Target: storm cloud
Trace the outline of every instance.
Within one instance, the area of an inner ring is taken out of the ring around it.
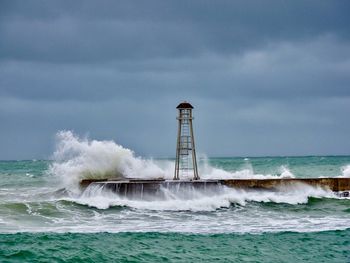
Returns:
[[[54,135],[59,130],[69,130],[98,139],[111,139],[134,150],[138,155],[161,157],[174,157],[176,123],[175,108],[181,100],[189,100],[195,107],[195,130],[199,152],[213,156],[318,155],[349,154],[350,115],[350,4],[346,1],[128,1],[0,1],[0,159],[50,158],[53,148]]]

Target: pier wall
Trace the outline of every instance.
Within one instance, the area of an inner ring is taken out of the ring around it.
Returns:
[[[107,189],[120,193],[136,193],[140,192],[154,194],[159,192],[160,187],[171,188],[177,187],[178,188],[188,188],[205,189],[209,187],[224,186],[235,188],[252,189],[275,189],[288,186],[296,186],[301,184],[324,188],[335,192],[346,191],[350,191],[350,178],[285,178],[283,179],[236,179],[214,180],[142,180],[138,179],[120,180],[102,180],[104,179],[96,180],[92,179],[82,180],[80,185],[84,188],[93,183],[94,184],[102,185]]]
[[[350,178],[285,178],[283,179],[235,179],[221,180],[221,183],[229,187],[250,188],[271,189],[284,186],[289,186],[299,184],[304,184],[316,187],[326,188],[330,190],[335,192],[342,191],[350,191]]]

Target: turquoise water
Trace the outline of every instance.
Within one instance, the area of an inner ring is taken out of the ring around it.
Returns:
[[[44,262],[212,262],[216,261],[225,262],[336,262],[350,262],[350,230],[344,231],[333,231],[310,233],[295,233],[289,232],[273,233],[266,233],[257,235],[247,234],[242,235],[232,234],[199,235],[191,234],[165,233],[126,233],[112,234],[108,233],[86,234],[57,234],[51,233],[29,234],[25,233],[1,236],[0,255],[2,262],[31,262],[35,261]]]
[[[349,164],[350,157],[346,156],[309,156],[305,157],[276,157],[242,158],[211,158],[209,162],[212,165],[230,171],[236,171],[246,167],[254,169],[254,173],[267,175],[265,174],[280,175],[281,173],[281,167],[289,169],[297,177],[333,177],[342,175],[343,173],[342,169],[346,168]]]
[[[173,160],[138,160],[131,159],[126,162],[117,154],[111,159],[120,166],[115,167],[105,163],[86,161],[89,151],[84,153],[53,161],[30,160],[26,161],[0,161],[0,262],[158,262],[214,262],[350,262],[350,199],[338,197],[327,190],[301,186],[273,191],[247,191],[225,188],[205,193],[192,190],[190,194],[168,193],[165,199],[145,200],[130,200],[96,188],[83,192],[76,187],[76,178],[109,176],[116,169],[134,175],[133,169],[137,170],[140,176],[147,177],[152,170],[157,176],[172,177]],[[268,178],[278,176],[292,177],[349,176],[350,156],[319,157],[216,158],[201,159],[199,170],[203,178],[249,177]]]

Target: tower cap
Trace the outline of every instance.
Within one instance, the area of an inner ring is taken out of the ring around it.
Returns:
[[[185,101],[181,103],[175,108],[180,109],[193,109],[193,106],[189,103]]]

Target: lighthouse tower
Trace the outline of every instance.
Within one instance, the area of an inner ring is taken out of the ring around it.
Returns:
[[[200,179],[198,173],[196,157],[195,145],[193,129],[192,122],[193,118],[192,113],[193,106],[189,103],[185,101],[181,103],[177,106],[178,112],[178,118],[177,116],[178,124],[178,130],[177,141],[176,154],[175,169],[174,180],[179,180],[180,176],[184,176],[188,178],[191,175],[193,175],[193,179],[196,180]]]

